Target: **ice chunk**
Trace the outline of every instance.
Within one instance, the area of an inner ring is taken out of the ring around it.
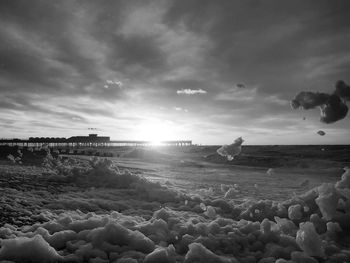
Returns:
[[[165,221],[167,221],[170,216],[169,212],[166,209],[162,208],[159,210],[155,211],[153,215],[155,218],[162,219]]]
[[[293,262],[304,263],[317,263],[319,262],[315,259],[307,255],[306,253],[298,251],[293,251],[291,254],[291,258]]]
[[[48,231],[45,229],[41,227],[40,227],[35,231],[38,235],[39,233],[50,245],[56,249],[61,249],[65,247],[66,242],[75,238],[77,234],[74,231],[70,230],[66,230],[57,232],[52,235],[50,235]]]
[[[350,189],[348,188],[342,188],[344,189],[339,188],[335,190],[337,191],[337,192],[340,196],[345,197],[346,200],[350,201]]]
[[[288,209],[288,217],[292,220],[296,220],[301,219],[303,214],[302,212],[302,208],[300,204],[295,204],[297,205],[291,205]]]
[[[215,218],[216,216],[216,212],[215,208],[211,206],[207,206],[207,209],[204,213],[205,215],[211,219]]]
[[[111,262],[107,259],[104,259],[97,257],[93,258],[91,258],[89,259],[89,263],[108,263]]]
[[[264,233],[268,233],[271,232],[271,224],[270,219],[269,221],[266,217],[261,223],[260,227],[261,229]]]
[[[322,245],[322,242],[319,236],[316,232],[313,223],[310,222],[300,223],[300,228],[297,233],[296,238],[296,242],[305,253],[310,256],[318,256],[322,258],[325,256],[324,251],[324,249]]]
[[[137,263],[139,262],[135,259],[131,258],[122,258],[116,261],[112,261],[114,262],[119,263]]]
[[[291,107],[294,109],[301,108],[306,110],[314,108],[319,106],[321,112],[321,116],[320,121],[329,124],[345,118],[348,112],[348,108],[344,101],[344,100],[348,96],[342,97],[348,93],[344,91],[344,87],[348,85],[342,85],[336,84],[336,92],[330,95],[330,94],[314,92],[307,92],[303,91],[296,95],[296,96],[291,102]]]
[[[88,258],[93,258],[97,257],[103,259],[107,259],[108,257],[107,253],[106,252],[99,249],[93,248],[92,244],[90,243],[86,244],[84,244],[79,246],[79,248],[75,251],[75,255],[81,260],[79,261],[90,259]]]
[[[339,224],[336,222],[327,222],[326,227],[327,225],[327,230],[328,234],[336,234],[337,232],[341,232],[343,231]]]
[[[234,258],[230,259],[225,257],[219,256],[215,254],[199,243],[191,243],[189,246],[189,250],[185,257],[185,263],[230,263],[237,262]]]
[[[158,248],[156,249],[145,257],[144,262],[145,263],[156,263],[160,262],[165,263],[174,263],[176,262],[175,255],[176,255],[174,246],[172,245],[170,245],[166,248]]]
[[[233,160],[235,156],[239,155],[241,151],[241,146],[244,141],[241,136],[240,138],[239,136],[232,144],[228,145],[224,145],[217,149],[217,153],[222,156],[227,158],[229,161]]]
[[[342,99],[335,94],[331,94],[329,98],[326,103],[320,106],[321,116],[320,121],[329,124],[329,123],[333,123],[342,119],[345,118],[348,112],[348,106],[344,103]]]
[[[319,195],[315,200],[316,204],[318,205],[324,219],[329,220],[330,220],[335,216],[338,202],[339,198],[339,195],[337,194],[333,184],[329,183],[325,183],[323,184],[317,188]]]
[[[320,136],[324,136],[326,133],[324,131],[320,130],[316,133],[320,135]]]
[[[291,106],[294,110],[295,109],[301,108],[306,110],[314,108],[318,106],[320,106],[326,103],[330,96],[330,95],[324,93],[312,92],[307,92],[303,91],[298,94],[295,97],[291,102]]]
[[[266,173],[266,174],[270,175],[270,176],[275,174],[275,170],[273,168],[269,168]]]
[[[41,235],[36,235],[32,238],[24,237],[19,237],[11,239],[5,239],[1,241],[0,260],[11,260],[17,262],[27,262],[29,258],[33,262],[54,262],[61,261],[63,258],[57,253],[55,249],[48,244]]]
[[[211,187],[210,186],[207,190],[206,188],[199,189],[200,194],[207,195],[213,195],[214,193],[214,189]]]
[[[240,192],[234,188],[231,188],[225,193],[224,198],[230,198],[228,199],[232,198],[235,198],[237,193]]]
[[[222,192],[227,192],[229,190],[230,186],[223,184],[221,184],[220,188]]]
[[[337,188],[350,188],[350,168],[346,167],[344,168],[345,172],[342,175],[341,180],[336,183],[335,186]]]
[[[337,95],[345,100],[350,100],[350,86],[346,84],[343,80],[338,80],[336,83],[335,87],[336,89],[335,94],[337,94]]]
[[[294,222],[285,218],[281,218],[276,216],[274,218],[277,224],[278,228],[281,232],[286,234],[288,235],[295,236],[296,233],[298,228],[297,227],[294,223]]]
[[[162,240],[166,240],[169,236],[169,231],[168,224],[162,219],[156,219],[151,222],[143,223],[145,224],[139,226],[139,231],[143,233],[145,235],[152,238],[153,241],[158,242]]]
[[[125,245],[129,246],[134,249],[141,252],[148,253],[154,250],[154,244],[152,240],[151,240],[140,232],[136,230],[134,231],[128,229],[117,223],[108,223],[105,227],[101,227],[91,230],[88,236],[94,246],[97,246],[105,241],[115,245]]]

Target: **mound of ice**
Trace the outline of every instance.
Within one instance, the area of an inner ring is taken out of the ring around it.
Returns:
[[[211,251],[209,250],[200,243],[191,243],[189,246],[189,250],[185,257],[185,263],[231,263],[238,262],[233,258],[231,259],[219,256],[215,254]]]
[[[94,229],[87,235],[88,240],[96,247],[101,245],[104,242],[108,242],[109,244],[122,246],[123,245],[127,245],[133,249],[146,253],[153,251],[155,246],[152,240],[151,240],[140,232],[136,230],[137,231],[132,231],[124,227],[117,223],[110,223],[105,226]]]
[[[322,242],[319,236],[316,232],[313,223],[309,222],[304,222],[306,223],[301,223],[300,228],[297,233],[296,237],[296,241],[297,243],[304,252],[310,256],[317,256],[322,258],[325,256],[323,247]]]
[[[175,263],[176,261],[175,255],[176,255],[175,249],[173,245],[170,245],[166,248],[158,248],[156,249],[145,257],[144,263],[156,263],[160,262],[165,263]]]
[[[241,152],[241,146],[244,141],[241,136],[240,138],[239,136],[232,144],[228,145],[224,145],[217,149],[217,153],[222,156],[228,158],[226,159],[230,161],[233,160],[235,156],[239,155]]]
[[[0,260],[9,260],[17,262],[41,262],[46,263],[53,262],[62,261],[63,258],[57,253],[55,249],[48,244],[41,235],[36,235],[32,238],[24,237],[19,237],[11,239],[5,239],[1,240]]]
[[[325,183],[323,184],[317,188],[319,195],[315,200],[316,204],[318,205],[324,219],[329,220],[330,220],[336,215],[336,211],[338,203],[339,197],[333,184],[327,184]]]
[[[292,220],[296,220],[301,219],[303,214],[302,213],[302,208],[300,204],[295,204],[297,205],[293,205],[288,208],[288,217]]]
[[[241,202],[237,198],[237,185],[228,189],[224,186],[213,186],[214,197],[207,196],[203,199],[197,196],[182,198],[154,183],[150,183],[146,180],[135,181],[128,189],[108,189],[116,195],[121,194],[127,198],[135,197],[140,198],[146,203],[141,209],[129,209],[122,212],[113,212],[101,214],[65,210],[61,215],[46,211],[40,215],[46,222],[20,228],[6,224],[0,228],[1,247],[0,252],[0,259],[15,262],[88,262],[127,262],[131,263],[144,262],[148,263],[159,262],[257,262],[261,263],[278,262],[315,262],[320,258],[326,262],[350,262],[350,254],[346,245],[349,240],[348,234],[350,230],[350,190],[347,183],[348,170],[337,184],[324,184],[305,193],[283,202],[264,200],[257,201],[252,199]],[[169,194],[169,202],[165,204],[157,201],[166,199]],[[227,199],[221,198],[225,189]],[[96,192],[91,196],[96,199],[96,194],[101,192]],[[222,191],[215,191],[220,187]]]

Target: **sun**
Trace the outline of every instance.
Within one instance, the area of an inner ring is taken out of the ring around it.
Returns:
[[[164,141],[171,140],[175,138],[174,129],[173,125],[169,122],[157,120],[152,120],[148,121],[145,121],[138,125],[137,130],[135,137],[139,139],[139,140],[143,140],[150,141],[151,145],[161,145],[163,140]]]

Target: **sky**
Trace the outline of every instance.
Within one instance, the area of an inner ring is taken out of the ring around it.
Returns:
[[[108,136],[116,140],[167,140],[188,139],[197,144],[228,144],[241,135],[247,144],[346,144],[350,135],[350,116],[333,124],[320,123],[318,109],[304,111],[291,109],[290,102],[298,92],[305,90],[332,93],[336,80],[342,80],[350,84],[350,2],[346,0],[301,0],[293,1],[269,0],[265,1],[255,0],[236,1],[232,0],[112,0],[61,1],[45,0],[1,0],[0,8],[0,138],[67,137],[92,133]],[[318,130],[326,131],[326,136],[317,135]]]

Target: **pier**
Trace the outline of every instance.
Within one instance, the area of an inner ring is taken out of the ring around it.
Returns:
[[[75,148],[98,147],[113,147],[126,146],[141,147],[152,146],[154,145],[152,141],[134,140],[110,140],[110,137],[104,136],[99,136],[96,134],[89,134],[89,136],[74,136],[69,138],[59,137],[31,137],[28,139],[0,139],[0,145],[16,146],[29,147],[41,147],[46,145],[51,148]],[[170,140],[168,141],[161,141],[156,145],[169,146],[176,146],[178,147],[189,146],[193,145],[191,140]]]

